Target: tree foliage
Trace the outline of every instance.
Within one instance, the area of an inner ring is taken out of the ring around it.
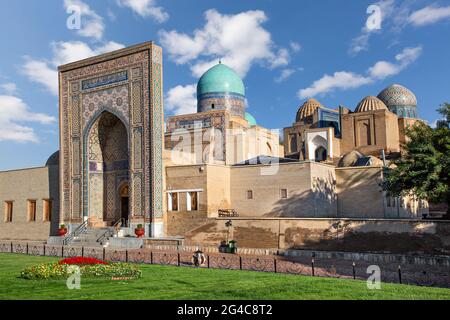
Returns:
[[[445,203],[450,204],[450,190],[449,186],[450,180],[450,131],[449,127],[450,119],[450,104],[445,103],[437,110],[445,119],[437,128],[432,128],[422,122],[417,122],[414,126],[407,128],[405,133],[408,138],[401,158],[394,161],[395,168],[387,171],[384,185],[384,189],[394,196],[404,196],[410,194],[414,194],[420,199],[425,199],[432,203]]]

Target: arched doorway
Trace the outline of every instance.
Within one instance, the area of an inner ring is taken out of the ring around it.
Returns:
[[[88,212],[90,221],[103,222],[107,225],[111,225],[122,217],[122,198],[119,188],[124,182],[128,182],[129,159],[128,144],[128,135],[127,130],[123,122],[115,115],[104,110],[95,121],[89,131],[87,146],[88,170]]]
[[[124,219],[126,225],[127,225],[129,216],[129,188],[128,183],[125,183],[120,189],[120,194],[121,214],[121,218]]]
[[[317,135],[309,142],[308,147],[309,151],[308,152],[309,156],[309,160],[319,162],[326,161],[328,157],[328,142],[324,137],[320,135]]]
[[[322,147],[318,147],[315,151],[315,161],[317,162],[321,162],[326,160],[327,158],[327,151],[324,147],[320,146]]]

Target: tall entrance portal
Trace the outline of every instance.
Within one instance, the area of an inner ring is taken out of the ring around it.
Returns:
[[[163,170],[162,166],[163,134],[162,77],[162,52],[161,48],[149,42],[59,67],[60,97],[60,140],[61,144],[60,175],[60,221],[74,228],[87,219],[93,227],[97,225],[110,225],[122,218],[128,220],[130,228],[134,228],[138,223],[146,226],[146,236],[163,236]]]
[[[95,120],[89,131],[88,141],[87,156],[89,165],[87,174],[88,178],[89,190],[88,216],[92,223],[102,221],[107,225],[111,225],[122,218],[123,209],[122,202],[122,194],[123,190],[119,189],[124,183],[128,186],[129,168],[128,133],[126,127],[118,117],[109,112],[105,111]]]

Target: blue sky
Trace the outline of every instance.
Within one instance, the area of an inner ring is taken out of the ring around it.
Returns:
[[[362,98],[368,95],[376,95],[384,88],[393,83],[399,83],[409,88],[417,95],[420,117],[432,123],[439,117],[434,110],[442,103],[450,100],[450,7],[448,1],[396,0],[371,1],[355,0],[340,1],[330,0],[251,0],[241,1],[189,0],[104,0],[100,1],[82,0],[17,0],[0,2],[0,142],[0,170],[38,166],[43,165],[50,154],[59,149],[56,65],[68,62],[152,39],[163,46],[165,56],[164,67],[164,87],[166,98],[166,115],[195,111],[195,85],[200,74],[221,57],[224,63],[234,68],[244,79],[247,91],[248,111],[254,115],[260,125],[270,128],[281,128],[291,125],[298,107],[307,97],[316,97],[323,105],[334,108],[341,104],[353,109]],[[370,15],[366,11],[371,4],[376,4],[381,11],[381,29],[368,29],[365,24]],[[68,10],[75,5],[81,12],[80,30],[67,28]]]

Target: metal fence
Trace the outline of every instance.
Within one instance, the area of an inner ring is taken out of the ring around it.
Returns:
[[[242,270],[300,275],[322,277],[328,277],[361,280],[367,280],[369,276],[367,269],[370,263],[361,261],[353,262],[346,260],[338,260],[310,258],[290,258],[281,256],[228,254],[212,253],[205,253],[205,263],[198,268]],[[41,243],[32,243],[17,241],[0,241],[0,253],[7,253],[24,254],[36,256],[63,257],[91,257],[112,262],[125,262],[141,264],[169,265],[174,266],[189,266],[194,267],[193,260],[193,252],[181,251],[167,251],[148,249],[118,249],[95,247],[48,245]],[[426,286],[446,287],[450,289],[450,269],[426,266],[421,266],[408,264],[402,265],[385,264],[377,266],[381,269],[381,282]]]

